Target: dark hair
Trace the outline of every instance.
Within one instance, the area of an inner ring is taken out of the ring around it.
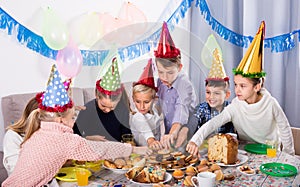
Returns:
[[[259,85],[260,83],[262,88],[264,83],[264,78],[263,77],[261,78],[248,78],[253,84],[255,87],[258,83]]]
[[[230,84],[229,85],[229,81],[219,80],[206,80],[205,82],[205,86],[214,87],[220,87],[224,88],[224,91],[227,92],[229,88]]]
[[[179,67],[179,66],[181,63],[181,57],[179,54],[179,56],[172,58],[155,58],[155,62],[157,63],[158,61],[161,65],[162,64],[163,67],[170,67],[176,65]]]

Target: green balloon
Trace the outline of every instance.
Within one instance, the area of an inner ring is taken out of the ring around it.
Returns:
[[[203,49],[202,47],[201,56],[201,60],[204,65],[209,69],[211,68],[211,66],[213,58],[213,52],[216,48],[218,49],[221,56],[222,56],[222,51],[220,47],[213,34],[211,34],[207,39],[206,44],[205,42]]]
[[[56,50],[60,50],[67,46],[67,45],[69,41],[69,33],[66,24],[63,23],[57,15],[52,9],[48,7],[44,12],[43,17],[42,34],[44,42],[46,43],[49,48]]]

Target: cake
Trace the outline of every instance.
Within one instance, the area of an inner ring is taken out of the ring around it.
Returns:
[[[237,157],[238,153],[238,140],[234,137],[228,134],[218,134],[208,139],[208,160],[210,161],[221,162],[227,165],[228,164],[235,164],[238,159]]]

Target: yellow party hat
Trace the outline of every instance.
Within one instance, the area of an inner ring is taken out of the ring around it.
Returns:
[[[228,81],[229,79],[226,74],[225,71],[223,64],[223,60],[221,55],[218,49],[216,47],[215,50],[213,52],[213,59],[210,71],[209,72],[208,76],[206,80],[207,81],[209,80],[213,80]]]
[[[247,51],[240,63],[238,67],[234,69],[233,70],[234,75],[240,74],[244,77],[255,78],[260,78],[265,76],[266,74],[263,70],[263,60],[264,48],[263,43],[265,32],[265,23],[266,22],[262,21],[258,31]]]

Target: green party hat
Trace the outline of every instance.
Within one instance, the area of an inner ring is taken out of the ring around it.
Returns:
[[[99,91],[107,95],[116,95],[120,94],[123,90],[123,86],[121,85],[121,81],[119,72],[117,59],[115,56],[112,60],[112,63],[105,74],[101,79],[96,82],[96,87],[98,90]]]

